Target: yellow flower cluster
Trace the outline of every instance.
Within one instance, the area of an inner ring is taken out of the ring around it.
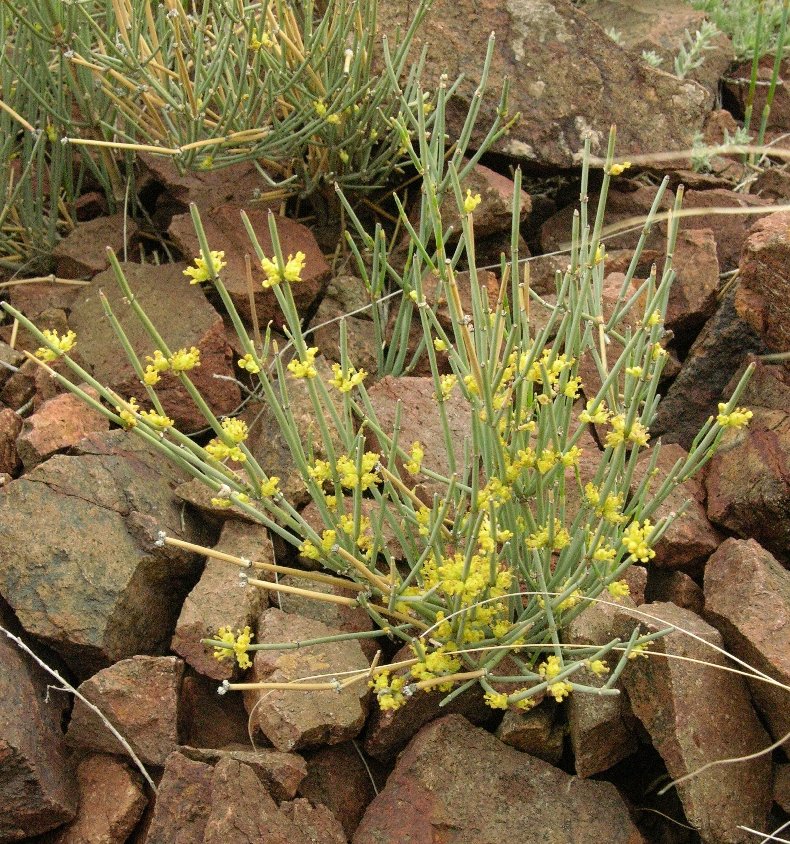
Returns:
[[[628,521],[628,517],[622,514],[622,508],[624,501],[623,493],[609,494],[602,502],[600,489],[589,481],[585,486],[584,491],[586,500],[595,510],[596,514],[611,524],[622,524]]]
[[[243,369],[252,374],[256,374],[260,372],[260,367],[251,353],[247,353],[237,361],[239,368]]]
[[[153,356],[146,356],[147,365],[144,372],[143,381],[147,386],[153,386],[158,383],[162,372],[167,372],[170,368],[170,362],[159,349],[155,349]]]
[[[281,269],[276,258],[274,260],[263,257],[261,260],[261,265],[266,277],[262,284],[263,288],[267,289],[277,285],[283,282],[295,283],[301,281],[301,274],[305,264],[306,258],[304,252],[298,251],[295,255],[289,254],[284,266]]]
[[[193,346],[188,349],[182,348],[175,352],[169,360],[170,368],[175,372],[180,372],[187,371],[200,366],[200,350]]]
[[[126,402],[126,406],[116,406],[115,409],[121,420],[123,427],[128,430],[136,426],[137,422],[137,414],[139,410],[136,399],[132,397]]]
[[[207,261],[202,251],[200,257],[194,258],[194,267],[189,267],[183,271],[183,274],[191,279],[190,284],[197,284],[208,281],[217,276],[227,264],[224,260],[225,251],[215,251],[211,250],[209,254],[209,258]]]
[[[491,708],[496,709],[508,709],[508,696],[507,694],[489,691],[485,693],[484,698],[485,703]]]
[[[628,552],[636,560],[643,562],[647,562],[655,556],[655,552],[648,543],[648,539],[652,531],[652,526],[650,520],[645,520],[640,527],[639,520],[634,520],[628,526],[623,534],[622,543]]]
[[[605,445],[613,448],[627,441],[631,442],[638,446],[643,447],[647,446],[649,438],[649,432],[639,421],[635,420],[632,424],[629,430],[626,430],[626,418],[622,413],[614,416],[610,419],[610,423],[612,430],[606,434]]]
[[[467,189],[463,204],[464,214],[471,214],[481,202],[481,196],[479,193],[472,195],[471,189]]]
[[[243,420],[236,418],[224,418],[221,423],[224,434],[235,444],[230,446],[220,438],[213,438],[204,448],[210,456],[219,461],[230,459],[236,462],[242,462],[246,461],[246,456],[238,445],[248,437],[248,427]]]
[[[59,336],[57,330],[46,330],[42,332],[46,340],[55,347],[54,349],[42,346],[35,351],[35,357],[45,362],[50,362],[55,360],[75,347],[76,343],[76,333],[71,330],[67,331],[63,336]]]
[[[559,657],[555,655],[550,655],[539,667],[539,673],[546,681],[550,681],[560,674],[564,667]],[[557,702],[560,702],[570,694],[573,688],[569,682],[561,681],[550,683],[547,688],[548,693],[554,697]]]
[[[718,403],[718,414],[716,420],[719,425],[723,427],[731,427],[737,429],[742,428],[748,425],[753,416],[753,411],[740,407],[736,408],[729,414],[725,413],[726,409],[726,404]]]
[[[254,637],[249,626],[245,626],[243,630],[238,630],[235,637],[231,628],[227,627],[220,628],[217,635],[217,639],[225,643],[225,647],[214,647],[214,658],[220,661],[235,658],[240,668],[244,669],[249,668],[252,664],[247,653],[248,647]]]
[[[344,455],[337,458],[335,467],[340,479],[340,483],[343,488],[350,489],[358,488],[362,491],[366,491],[375,485],[383,483],[378,474],[378,468],[380,456],[377,452],[365,452],[362,456],[360,473],[357,473],[356,460],[350,456]]]
[[[395,710],[405,704],[406,700],[402,690],[405,684],[405,678],[401,677],[391,677],[389,669],[377,673],[374,680],[369,681],[368,685],[377,697],[380,709],[385,710]]]
[[[150,426],[162,431],[174,425],[174,421],[165,415],[161,415],[153,410],[146,410],[139,413],[139,418]]]
[[[260,483],[260,493],[263,498],[270,498],[275,496],[280,493],[279,486],[280,478],[277,476],[272,476],[267,480]]]
[[[541,527],[535,532],[527,536],[526,541],[526,546],[532,550],[537,550],[549,547],[554,551],[559,551],[566,547],[570,542],[570,535],[564,527],[559,519],[555,518],[550,538],[549,526],[545,525]]]
[[[295,358],[288,363],[287,368],[294,378],[300,378],[311,379],[317,376],[317,370],[314,363],[318,351],[317,347],[306,348],[305,360],[301,361]]]
[[[345,393],[349,392],[355,387],[359,386],[368,374],[365,369],[356,370],[352,365],[347,374],[343,373],[341,366],[335,362],[332,366],[333,377],[329,383],[341,392]]]
[[[587,401],[585,410],[580,413],[579,418],[582,423],[595,424],[605,424],[611,415],[607,408],[606,403],[602,401],[594,408],[594,398]]]
[[[404,468],[410,475],[414,476],[420,473],[425,452],[419,441],[415,441],[412,445],[410,453],[411,459],[404,464]]]
[[[425,653],[424,658],[411,667],[410,673],[418,681],[430,680],[439,677],[451,676],[459,671],[461,666],[460,658],[447,654],[446,650],[455,650],[452,646],[446,644],[431,652]],[[438,685],[439,691],[449,691],[452,687],[452,681]],[[419,655],[415,649],[415,655]]]
[[[440,375],[440,391],[442,400],[447,400],[451,394],[457,383],[458,379],[457,375],[451,373],[451,374]]]
[[[623,580],[619,581],[614,581],[608,584],[608,589],[609,593],[614,600],[618,601],[622,598],[630,595],[630,588],[627,582]]]

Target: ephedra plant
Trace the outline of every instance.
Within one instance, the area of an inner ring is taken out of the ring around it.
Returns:
[[[474,228],[478,197],[461,190],[459,157],[446,155],[443,132],[446,91],[438,91],[432,132],[427,132],[424,100],[401,101],[400,136],[423,181],[418,222],[401,210],[401,222],[410,239],[406,265],[390,262],[382,232],[349,235],[382,337],[387,323],[396,326],[379,360],[380,374],[407,371],[406,339],[411,322],[418,319],[423,338],[415,354],[427,357],[442,443],[401,442],[398,421],[411,411],[403,405],[393,427],[382,424],[367,388],[375,378],[349,358],[346,326],[341,322],[340,361],[325,378],[319,365],[320,351],[304,331],[291,291],[304,274],[304,254],[282,254],[274,218],[269,217],[272,254],[265,254],[250,221],[243,215],[261,284],[277,297],[293,354],[287,365],[270,331],[261,339],[246,327],[223,286],[224,244],[207,242],[197,208],[191,211],[202,250],[183,282],[210,285],[226,307],[244,349],[238,365],[252,380],[256,395],[276,420],[321,525],[316,530],[248,445],[249,426],[240,418],[217,418],[196,389],[189,374],[199,363],[198,349],[174,349],[136,300],[117,259],[111,261],[128,305],[150,334],[150,353],[138,358],[108,304],[107,314],[146,391],[146,407],[92,379],[68,354],[79,338],[38,331],[20,312],[4,305],[42,343],[36,358],[61,384],[211,488],[215,506],[235,506],[295,548],[314,568],[299,571],[299,577],[349,589],[348,603],[365,609],[375,624],[374,632],[332,637],[387,636],[410,646],[410,658],[349,676],[293,684],[294,693],[369,681],[382,709],[407,706],[410,695],[438,687],[448,700],[479,683],[491,708],[529,708],[547,694],[559,701],[574,693],[615,694],[620,671],[657,635],[640,632],[585,648],[565,646],[564,629],[591,601],[616,601],[629,593],[624,576],[630,565],[651,560],[655,546],[679,512],[659,518],[657,510],[672,490],[699,471],[714,452],[726,428],[746,425],[751,414],[736,405],[748,372],[730,399],[701,429],[687,454],[651,489],[661,447],[649,433],[659,399],[658,386],[666,356],[664,318],[674,273],[672,264],[682,190],[670,215],[665,265],[639,280],[635,269],[667,184],[662,184],[614,304],[604,308],[605,246],[600,237],[609,182],[629,165],[615,160],[612,132],[597,209],[588,209],[589,144],[585,152],[579,213],[574,218],[567,268],[556,276],[555,302],[537,294],[518,252],[520,177],[516,173],[510,254],[502,257],[497,289],[486,289],[476,267]],[[156,393],[163,372],[173,372],[204,415],[213,437],[203,446],[177,430]],[[253,631],[222,630],[206,644],[246,668],[255,649],[280,646],[255,643]],[[278,575],[295,571],[282,562],[265,564],[199,549],[239,567],[245,582],[273,591],[290,588],[258,576],[262,569]],[[316,435],[302,439],[292,411],[295,385],[308,394]],[[458,205],[463,228],[452,250],[440,209],[448,197]],[[462,443],[453,438],[447,414],[451,403],[467,417],[469,434]],[[96,401],[57,372],[64,366],[99,393]],[[468,266],[466,307],[459,289],[461,260]],[[450,323],[437,317],[438,300],[446,302]],[[583,667],[599,677],[597,686],[583,679]],[[229,567],[228,589],[236,588],[236,573]],[[162,533],[162,544],[185,544]],[[319,601],[327,595],[303,589]],[[590,433],[601,445],[590,449]]]

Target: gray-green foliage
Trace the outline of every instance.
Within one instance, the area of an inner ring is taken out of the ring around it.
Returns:
[[[719,31],[716,25],[709,21],[704,21],[699,29],[693,35],[686,29],[682,42],[674,61],[674,74],[681,79],[686,77],[689,73],[703,64],[705,57],[705,52],[714,46],[712,42]]]
[[[756,53],[761,56],[776,50],[783,9],[784,0],[690,0],[691,5],[696,9],[704,11],[712,22],[723,32],[731,38],[736,58],[740,60],[749,59]],[[758,32],[757,19],[761,6],[764,22],[763,32]]]

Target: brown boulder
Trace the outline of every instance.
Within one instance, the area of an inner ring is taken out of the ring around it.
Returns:
[[[790,63],[786,57],[781,61],[778,79],[768,117],[767,128],[784,132],[790,131],[790,96],[787,91],[787,86],[790,81]],[[751,82],[752,62],[751,59],[740,63],[727,74],[727,78],[723,82],[724,88],[735,100],[741,112],[745,109]],[[753,132],[759,122],[767,101],[768,87],[772,77],[775,55],[767,54],[760,58],[758,64],[757,85],[754,93],[752,126]]]
[[[278,328],[284,324],[284,318],[273,290],[261,287],[265,278],[255,255],[254,249],[240,216],[241,207],[235,205],[224,205],[214,209],[212,213],[203,217],[202,221],[210,248],[224,251],[226,265],[220,276],[233,303],[245,321],[251,321],[251,311],[244,255],[251,255],[255,307],[259,322],[263,327],[271,321]],[[302,313],[309,309],[322,291],[330,275],[330,269],[311,230],[299,223],[286,217],[275,216],[278,235],[282,252],[285,258],[300,251],[305,254],[305,264],[301,274],[301,282],[290,285],[298,311]],[[188,260],[201,254],[199,242],[189,213],[173,217],[169,232],[179,250]],[[246,212],[264,254],[269,258],[274,254],[268,224],[268,212],[249,208]]]
[[[210,304],[201,290],[191,285],[183,273],[186,264],[147,265],[126,263],[121,265],[136,299],[160,331],[171,351],[194,346],[200,350],[200,366],[189,371],[188,376],[216,415],[232,413],[240,402],[240,390],[233,381],[213,376],[233,376],[232,353],[226,342],[222,317]],[[71,313],[69,325],[77,334],[77,348],[86,368],[101,383],[112,388],[124,398],[135,397],[143,408],[149,406],[147,394],[131,363],[127,359],[104,312],[98,291],[103,291],[139,360],[145,365],[145,357],[153,355],[154,343],[125,300],[112,270],[107,270],[94,278],[91,286],[82,288]],[[166,371],[155,388],[166,413],[184,433],[190,433],[206,427],[206,420],[189,397],[178,376]]]
[[[304,798],[298,798],[292,801],[285,802],[280,806],[280,810],[303,834],[311,844],[347,844],[348,839],[340,822],[326,806],[321,804],[314,805],[308,800]]]
[[[727,539],[708,561],[705,570],[705,618],[719,630],[729,651],[742,660],[785,686],[781,688],[758,680],[748,680],[754,701],[775,739],[790,733],[790,694],[786,689],[790,684],[790,573],[769,553],[753,540]]]
[[[512,114],[519,112],[522,117],[494,147],[495,151],[546,166],[573,167],[589,132],[594,155],[604,156],[610,124],[618,126],[618,154],[626,158],[629,153],[690,147],[693,135],[702,126],[705,114],[712,104],[712,96],[695,82],[683,81],[649,67],[605,37],[603,30],[568,0],[528,0],[506,3],[441,0],[434,3],[413,45],[417,53],[425,43],[430,49],[422,80],[427,90],[437,84],[442,73],[453,79],[463,73],[464,80],[447,105],[447,131],[452,140],[458,137],[479,81],[490,32],[497,33],[487,90],[471,140],[472,147],[478,147],[493,121],[499,102],[499,90],[506,75],[511,81],[509,106]],[[394,40],[396,30],[406,31],[413,14],[412,4],[402,0],[385,4],[379,11],[378,26]],[[577,51],[578,44],[586,45],[582,62]]]
[[[77,768],[77,779],[79,787],[79,808],[77,817],[54,837],[53,844],[125,844],[141,817],[148,801],[145,795],[141,777],[126,765],[111,757],[102,755],[93,755],[84,759]]]
[[[78,690],[86,699],[100,710],[126,740],[144,764],[163,766],[166,758],[180,744],[178,703],[184,668],[183,661],[175,657],[134,656],[101,671],[80,685]],[[100,752],[113,753],[125,753],[124,749],[95,712],[88,708],[83,701],[77,699],[67,733],[67,741],[72,745]]]
[[[76,454],[54,456],[19,479],[0,488],[0,590],[28,632],[47,641],[66,661],[81,680],[116,660],[142,653],[161,652],[170,640],[180,600],[194,584],[198,569],[195,554],[155,546],[158,530],[199,544],[206,538],[202,527],[173,500],[171,488],[181,477],[180,472],[137,437],[119,430],[81,440]]]
[[[0,472],[11,474],[15,474],[20,467],[20,461],[16,446],[16,441],[23,425],[23,420],[15,411],[4,407],[0,412]]]
[[[64,713],[65,697],[59,694],[47,702],[49,677],[0,632],[0,807],[0,842],[18,841],[54,828],[74,818],[77,808],[77,790],[60,723]]]
[[[564,744],[565,726],[558,717],[557,707],[552,699],[546,698],[536,707],[525,712],[507,709],[496,731],[496,736],[505,744],[529,755],[545,761],[553,765],[558,765],[562,756]]]
[[[253,690],[245,693],[245,703],[255,726],[259,728],[278,750],[285,751],[325,744],[338,744],[355,737],[363,728],[367,711],[368,686],[364,680],[339,690],[302,691],[298,690]],[[250,682],[286,683],[306,678],[316,678],[314,682],[330,682],[335,673],[340,677],[347,676],[347,672],[364,671],[370,666],[357,640],[350,640],[301,647],[287,650],[260,650],[255,652]],[[269,608],[259,618],[257,641],[264,644],[284,643],[336,635],[339,631],[315,620]]]
[[[541,761],[509,747],[485,731],[474,727],[460,715],[448,715],[424,727],[400,756],[383,790],[371,804],[353,838],[353,844],[418,844],[450,840],[497,844],[503,840],[504,830],[517,830],[521,844],[538,844],[545,841],[580,842],[606,841],[610,844],[641,844],[643,840],[615,787],[605,782],[583,781]]]
[[[144,844],[172,844],[178,842],[201,844],[204,840],[204,834],[210,811],[212,798],[212,782],[214,770],[211,765],[191,760],[178,752],[173,752],[167,757],[162,778],[159,784],[154,810]]]
[[[649,573],[646,597],[649,602],[670,602],[682,608],[692,611],[698,615],[702,615],[705,601],[703,591],[690,576],[682,572],[653,568]]]
[[[52,255],[55,265],[55,275],[61,278],[72,279],[89,279],[106,269],[109,265],[107,250],[109,248],[122,257],[124,247],[128,245],[137,233],[138,227],[133,220],[120,213],[107,217],[99,217],[79,224],[62,240],[53,248]]]
[[[616,617],[615,628],[621,638],[630,635],[637,619],[651,633],[673,626],[678,630],[651,643],[650,650],[667,655],[633,659],[627,666],[621,677],[633,711],[650,735],[653,745],[665,761],[670,778],[678,778],[695,771],[710,762],[753,754],[771,744],[752,707],[745,681],[738,675],[721,669],[728,666],[726,658],[706,643],[722,648],[722,638],[715,629],[690,612],[669,604],[647,604],[640,608],[655,618],[650,620],[624,610]],[[753,841],[753,837],[739,826],[764,829],[771,800],[771,762],[769,757],[761,756],[750,760],[709,768],[676,787],[687,818],[707,844],[742,844]],[[706,661],[709,665],[672,658],[674,656]],[[688,630],[696,639],[683,633]]]

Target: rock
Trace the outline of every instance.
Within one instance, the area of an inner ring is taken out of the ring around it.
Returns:
[[[441,0],[433,5],[413,44],[417,54],[424,43],[430,47],[422,81],[427,91],[437,84],[441,73],[453,80],[462,73],[465,77],[455,96],[447,103],[447,130],[451,140],[458,137],[480,77],[490,31],[497,33],[487,90],[471,140],[471,147],[477,148],[493,122],[504,76],[511,78],[509,113],[520,112],[521,118],[494,147],[495,151],[544,166],[569,167],[577,164],[586,133],[590,133],[593,155],[605,155],[610,124],[618,124],[618,156],[654,149],[681,149],[690,147],[694,132],[700,129],[714,98],[695,82],[683,81],[651,68],[605,37],[602,30],[568,0],[518,0],[502,5],[488,5],[483,8],[471,1]],[[396,30],[406,31],[414,9],[403,0],[386,4],[378,16],[379,29],[394,39]],[[584,61],[578,61],[577,44],[585,44]]]
[[[372,802],[353,838],[353,844],[381,844],[394,841],[409,844],[455,839],[490,844],[502,841],[503,830],[518,829],[519,841],[530,844],[547,841],[605,841],[614,844],[644,842],[615,787],[608,783],[579,780],[552,766],[505,745],[485,731],[474,727],[459,715],[448,715],[424,727],[401,755],[381,794]],[[541,819],[539,824],[523,823],[529,817]]]
[[[81,680],[114,661],[140,653],[155,653],[168,646],[181,598],[194,584],[198,571],[196,555],[175,549],[159,548],[154,544],[160,528],[175,537],[198,543],[205,542],[204,528],[174,502],[170,486],[180,478],[178,470],[136,437],[119,430],[81,440],[78,454],[54,456],[19,479],[0,488],[0,590],[28,632],[48,642],[61,655]]]
[[[366,754],[382,762],[386,762],[393,758],[424,725],[445,714],[458,714],[475,724],[483,724],[491,718],[492,710],[485,704],[482,687],[476,684],[444,706],[439,705],[448,693],[437,690],[422,691],[409,699],[408,704],[397,709],[383,710],[374,703],[367,725],[364,742],[364,749]],[[414,657],[409,646],[404,646],[393,656],[392,663]]]
[[[742,404],[751,408],[754,415],[747,428],[726,430],[718,451],[708,465],[706,475],[708,517],[711,521],[742,538],[752,537],[784,562],[790,562],[790,476],[787,471],[790,460],[790,369],[757,363],[757,367],[741,399]]]
[[[784,812],[790,813],[790,763],[776,764],[774,776],[774,802],[781,807]]]
[[[504,744],[554,765],[558,764],[562,756],[565,732],[565,725],[556,718],[557,710],[552,699],[544,699],[539,706],[525,712],[508,709],[496,731],[496,735]]]
[[[248,744],[245,749],[224,749],[220,750],[200,749],[186,746],[180,748],[180,752],[192,760],[207,763],[212,765],[223,759],[234,760],[251,768],[271,796],[278,802],[293,799],[307,775],[307,765],[302,757],[294,753],[285,753],[267,748],[257,748],[251,751]]]
[[[751,193],[765,199],[771,200],[778,203],[785,203],[790,197],[790,174],[778,167],[767,167],[760,171],[755,181],[751,187]]]
[[[638,747],[635,731],[636,723],[625,696],[599,696],[592,693],[574,693],[569,697],[567,705],[568,729],[575,762],[576,773],[581,777],[588,777],[607,770],[636,751]],[[588,645],[595,644],[600,645],[615,639],[614,620],[620,609],[613,603],[597,603],[590,606],[570,622],[564,634],[564,640],[570,644]],[[606,678],[597,676],[584,667],[574,677],[577,682],[597,688],[603,686]],[[615,667],[620,654],[614,652],[605,660],[611,670]],[[622,599],[622,606],[633,608],[636,604],[627,596]],[[604,593],[604,598],[608,599],[608,593]]]
[[[206,844],[240,844],[310,844],[311,839],[281,812],[250,767],[232,759],[221,759],[214,768],[211,786],[211,806],[202,841]]]
[[[481,164],[476,164],[461,182],[461,193],[464,198],[468,189],[472,195],[480,194],[481,201],[474,212],[474,227],[475,239],[502,232],[510,233],[512,222],[512,213],[515,185],[512,180]],[[450,239],[457,242],[462,232],[462,222],[456,199],[452,190],[448,190],[440,207],[440,212],[445,230],[454,229]],[[525,190],[520,191],[520,219],[522,223],[527,219],[531,210],[531,200]]]
[[[786,58],[781,61],[777,83],[768,116],[767,129],[785,132],[790,128],[790,96],[787,91],[787,85],[790,80],[790,63]],[[734,98],[740,112],[744,112],[750,86],[752,67],[752,60],[740,62],[729,72],[723,83],[724,89]],[[752,127],[753,131],[759,126],[761,116],[767,101],[768,87],[772,77],[775,55],[766,54],[760,58],[758,64],[757,85],[754,93]]]
[[[352,837],[367,807],[377,793],[369,768],[371,762],[365,762],[352,742],[321,748],[307,758],[307,775],[299,786],[298,793],[315,804],[321,804],[327,807],[341,824],[347,838]]]
[[[788,686],[790,682],[790,573],[769,553],[753,540],[727,539],[708,561],[705,570],[705,618],[722,633],[727,650],[759,671]],[[754,701],[775,740],[790,732],[790,704],[786,689],[755,680],[748,680]]]
[[[677,275],[670,292],[665,321],[666,327],[680,337],[693,338],[708,318],[714,314],[716,306],[716,297],[719,287],[719,264],[717,256],[717,246],[712,229],[679,230],[673,258],[673,266]]]
[[[200,350],[200,366],[189,371],[189,378],[217,416],[233,412],[240,402],[240,390],[233,381],[218,379],[213,375],[234,376],[231,351],[226,342],[222,318],[209,303],[204,294],[183,275],[185,264],[146,265],[126,263],[121,265],[136,299],[161,332],[172,351],[195,346]],[[126,358],[102,307],[98,291],[103,290],[133,349],[143,363],[154,352],[154,343],[123,297],[112,269],[94,277],[93,285],[83,289],[75,303],[70,319],[70,326],[77,334],[78,349],[86,367],[97,380],[116,391],[124,398],[135,397],[144,408],[149,406],[147,394],[131,364]],[[184,433],[191,433],[206,427],[206,420],[189,397],[178,376],[168,372],[163,374],[155,389],[167,414]]]
[[[15,411],[4,407],[0,412],[0,472],[11,474],[16,474],[21,462],[19,458],[16,446],[16,440],[23,426],[23,420]]]
[[[179,752],[173,752],[167,757],[162,778],[159,784],[153,815],[144,844],[172,844],[176,842],[194,842],[198,844],[203,841],[212,801],[212,782],[214,770],[210,765],[191,760]]]
[[[234,205],[222,205],[202,219],[209,247],[224,250],[226,265],[221,274],[221,278],[233,303],[245,321],[252,319],[244,255],[253,254],[253,246],[240,217],[241,207]],[[305,313],[321,293],[330,275],[330,269],[311,230],[299,223],[286,217],[274,216],[282,252],[286,259],[300,251],[306,256],[300,282],[290,285],[299,313]],[[252,270],[255,306],[260,326],[265,326],[271,321],[278,330],[285,323],[273,290],[261,287],[265,277],[257,260],[253,260]],[[190,214],[173,217],[169,232],[180,252],[189,258],[200,255],[200,247]],[[264,254],[271,258],[274,253],[268,226],[268,212],[247,208],[246,212]]]
[[[77,789],[61,729],[61,720],[66,704],[65,696],[59,694],[47,702],[47,685],[51,678],[0,632],[0,788],[0,842],[18,841],[54,828],[74,818],[77,808]]]
[[[38,410],[25,420],[16,444],[18,453],[26,472],[57,452],[66,450],[91,433],[97,433],[109,430],[109,419],[90,407],[74,394],[64,393],[45,401]],[[92,387],[82,386],[87,394],[98,401],[98,394]]]
[[[615,627],[621,638],[630,635],[636,617],[650,633],[674,624],[679,630],[651,643],[650,650],[666,654],[668,658],[652,657],[630,661],[621,677],[634,713],[649,733],[653,744],[664,760],[671,778],[679,778],[713,761],[756,753],[769,745],[770,741],[752,708],[745,682],[741,676],[717,668],[670,658],[675,655],[706,661],[716,666],[729,666],[722,654],[703,644],[708,642],[721,648],[723,642],[718,632],[692,613],[670,604],[647,604],[640,608],[656,619],[645,622],[644,615],[634,616],[624,609],[616,619]],[[751,834],[739,829],[740,825],[761,829],[765,826],[771,799],[771,763],[769,757],[761,756],[751,760],[710,768],[676,787],[687,819],[698,830],[703,841],[712,844],[739,844],[753,840]],[[682,630],[696,634],[694,639],[684,634]]]
[[[145,765],[163,766],[166,758],[180,744],[178,704],[184,669],[184,662],[176,657],[135,656],[130,659],[122,660],[101,671],[80,685],[78,691],[101,711],[126,740]],[[118,741],[96,714],[77,698],[67,733],[69,744],[99,752],[126,753]]]
[[[763,351],[763,345],[757,333],[736,312],[734,303],[735,293],[732,289],[721,297],[717,311],[708,321],[691,347],[680,372],[659,405],[652,429],[654,438],[660,435],[665,442],[676,442],[688,449],[697,433],[709,416],[717,414],[717,406],[730,379],[749,353]]]
[[[605,30],[612,27],[620,34],[622,46],[639,58],[643,51],[652,51],[663,59],[660,69],[674,75],[674,60],[682,46],[687,46],[686,33],[695,34],[706,20],[705,14],[678,0],[597,0],[583,5],[583,10]],[[711,42],[712,49],[704,51],[704,60],[700,66],[689,71],[686,77],[702,84],[713,98],[717,95],[720,79],[731,64],[733,53],[732,42],[720,31]]]
[[[24,361],[24,357],[18,349],[13,348],[3,341],[0,341],[0,387],[2,387],[5,383]]]
[[[101,217],[79,224],[62,240],[53,248],[52,255],[55,265],[55,275],[61,278],[72,279],[89,279],[110,267],[107,249],[111,249],[123,259],[123,249],[139,231],[136,222],[121,213],[106,217]]]
[[[340,363],[340,317],[346,317],[348,361],[357,369],[365,369],[369,374],[366,385],[370,384],[378,368],[375,326],[371,316],[371,309],[359,310],[370,305],[370,298],[361,279],[351,276],[338,276],[330,281],[319,306],[311,322],[310,342],[319,348],[329,360]]]
[[[224,561],[207,557],[205,567],[198,583],[184,601],[170,648],[182,657],[201,674],[220,681],[234,677],[234,666],[231,660],[217,660],[212,649],[203,644],[201,639],[215,637],[220,627],[229,627],[236,631],[248,626],[252,628],[263,606],[268,605],[268,597],[265,591],[254,586],[239,587],[238,569]],[[267,530],[261,525],[230,520],[225,523],[215,550],[263,563],[274,563],[274,554]],[[266,580],[263,572],[256,572],[255,577]]]
[[[355,737],[362,730],[367,712],[368,687],[364,680],[338,691],[260,690],[245,692],[245,703],[254,723],[279,751],[287,751],[324,744],[338,744]],[[291,650],[260,650],[255,652],[251,682],[288,682],[319,674],[327,683],[337,673],[368,670],[369,664],[358,642],[351,640],[309,646]],[[257,642],[274,643],[300,641],[338,634],[337,630],[317,621],[271,608],[263,612],[259,619]]]
[[[181,720],[183,744],[193,749],[209,750],[251,746],[248,731],[248,718],[241,694],[233,694],[219,695],[217,682],[201,675],[196,675],[188,669],[182,684],[179,705],[179,713]]]
[[[697,229],[713,229],[720,268],[721,273],[730,272],[738,267],[741,253],[752,225],[759,216],[747,210],[751,208],[765,208],[765,213],[769,213],[773,204],[770,200],[721,188],[710,190],[688,190],[683,196],[683,210],[724,208],[729,209],[741,208],[747,209],[745,214],[702,214],[698,216],[684,217],[681,223],[681,231]]]
[[[769,351],[780,352],[790,349],[790,271],[788,267],[790,260],[790,212],[777,212],[757,221],[746,240],[740,265],[740,283],[736,294],[735,305],[738,315],[759,333]]]
[[[398,402],[401,406],[399,442],[408,451],[412,442],[418,441],[423,445],[425,453],[424,465],[440,474],[450,475],[448,459],[437,402],[434,398],[434,386],[432,377],[400,377],[386,376],[370,388],[368,394],[379,424],[386,435],[391,436],[393,430]],[[455,454],[459,457],[463,454],[464,441],[471,438],[471,407],[456,388],[444,404]],[[371,433],[368,440],[368,448],[378,451],[382,450]],[[427,488],[445,489],[438,484],[423,484]],[[402,468],[402,476],[408,480],[409,474]],[[417,479],[424,480],[424,476],[418,474]]]
[[[246,444],[267,475],[281,478],[279,488],[291,504],[297,507],[308,502],[310,498],[284,435],[271,409],[264,403],[250,402],[241,416],[249,425],[249,436]],[[294,425],[302,444],[312,443],[315,459],[326,459],[320,431],[307,385],[307,379],[295,379],[287,376],[287,394]],[[320,355],[315,361],[317,376],[326,382],[332,377],[330,364]],[[339,433],[330,423],[329,428],[333,446],[337,454],[344,451]],[[329,396],[339,411],[342,407],[342,398],[337,390],[329,389]]]
[[[79,786],[79,810],[76,818],[55,837],[53,844],[124,844],[138,823],[148,802],[143,789],[142,780],[138,773],[131,771],[128,766],[109,756],[93,755],[84,759],[77,768],[77,779]]]
[[[303,798],[283,803],[280,807],[281,812],[295,825],[312,844],[347,844],[348,839],[341,824],[328,808],[322,804],[314,805],[308,800]]]
[[[673,522],[654,548],[656,554],[649,566],[692,571],[698,570],[710,554],[714,552],[723,539],[707,518],[705,507],[705,490],[701,481],[695,477],[674,488],[650,518],[655,524],[673,512],[677,513],[685,503],[689,502],[685,512]],[[686,459],[688,453],[678,444],[662,445],[656,467],[656,473],[649,483],[647,500],[650,500],[650,493],[658,490],[677,461]],[[645,451],[641,456],[634,473],[632,485],[634,490],[645,476],[652,456],[649,451]]]
[[[608,226],[635,218],[642,220],[648,214],[656,196],[656,188],[645,186],[624,178],[614,180],[607,197],[604,225]],[[573,217],[579,203],[575,201],[559,211],[545,222],[541,228],[541,245],[544,252],[551,252],[562,248],[570,243]],[[642,228],[641,222],[637,230],[611,236],[606,241],[606,250],[635,249],[640,237]],[[666,236],[659,225],[654,225],[645,243],[646,249],[660,249],[664,247]],[[659,205],[659,211],[666,211],[672,208],[674,200],[673,194],[666,190]],[[599,199],[599,194],[590,194],[589,201],[590,214],[594,215]],[[566,266],[569,258],[564,254],[561,258]]]
[[[655,568],[651,568],[648,578],[648,583],[646,595],[648,602],[670,602],[680,607],[700,615],[703,611],[705,601],[703,591],[690,576],[682,572]]]

